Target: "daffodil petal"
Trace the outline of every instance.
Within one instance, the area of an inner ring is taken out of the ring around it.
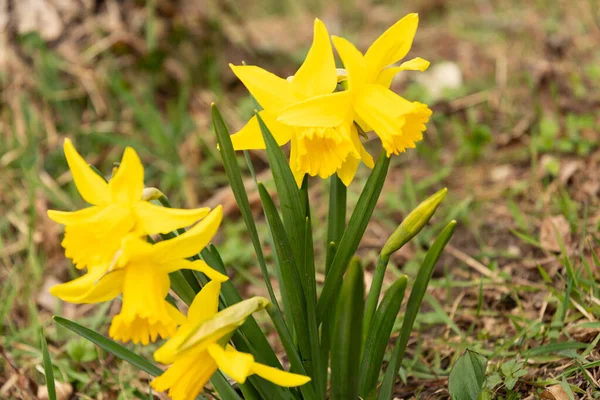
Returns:
[[[369,154],[362,143],[361,143],[356,126],[352,125],[351,138],[356,149],[358,149],[359,154],[362,161],[368,168],[372,169],[375,165],[373,158],[370,153]]]
[[[333,36],[332,40],[337,51],[342,61],[348,77],[348,86],[349,90],[358,90],[366,83],[367,73],[367,65],[364,57],[360,51],[349,41],[341,37]]]
[[[293,174],[296,183],[299,189],[301,187],[304,177],[306,173],[305,171],[301,171],[298,164],[298,146],[297,139],[292,139],[290,151],[290,168]]]
[[[224,282],[228,280],[228,276],[224,275],[208,266],[203,260],[199,260],[191,261],[182,259],[180,260],[170,260],[164,264],[163,270],[168,273],[183,269],[187,269],[201,272],[206,275],[209,279],[220,282]]]
[[[278,121],[291,126],[310,127],[334,127],[339,125],[346,120],[351,110],[351,105],[352,97],[349,91],[338,92],[314,97],[307,100],[296,103],[283,110],[278,117]]]
[[[335,62],[328,31],[323,22],[315,18],[313,43],[302,65],[292,79],[292,84],[295,91],[305,98],[331,93],[335,90],[337,83],[337,76]]]
[[[160,206],[144,201],[137,202],[134,209],[137,216],[142,231],[147,234],[167,233],[183,227],[189,226],[195,223],[209,214],[210,208],[201,208],[188,210],[184,209],[169,208]]]
[[[95,217],[102,209],[102,207],[94,206],[71,212],[62,211],[54,210],[48,210],[47,214],[49,218],[56,222],[60,224],[66,225],[70,225],[80,223],[85,223],[89,219]]]
[[[76,186],[80,194],[85,201],[93,205],[103,205],[109,203],[111,198],[107,182],[90,168],[88,164],[76,150],[73,145],[70,139],[66,138],[63,146],[66,158]]]
[[[365,59],[368,66],[370,76],[376,78],[383,69],[388,66],[397,62],[401,59],[406,56],[411,47],[418,25],[419,19],[418,14],[413,13],[407,15],[383,33],[370,47],[365,55]]]
[[[172,260],[188,258],[196,254],[208,244],[217,231],[221,222],[223,214],[221,205],[214,209],[202,220],[184,233],[172,239],[159,242],[153,246],[153,251],[157,262],[162,264]]]
[[[212,280],[204,286],[196,296],[189,308],[187,318],[189,323],[196,324],[215,315],[218,312],[219,296],[221,288],[221,283],[215,280]]]
[[[194,400],[202,390],[208,381],[217,370],[217,366],[206,350],[202,352],[190,352],[178,358],[163,374],[156,378],[151,382],[151,386],[158,391],[168,391],[169,397],[173,400]]]
[[[116,297],[121,293],[123,285],[124,273],[122,270],[107,272],[105,268],[95,267],[90,269],[88,273],[78,278],[66,283],[54,286],[50,289],[50,293],[64,301],[77,304],[84,303],[97,303],[111,300]]]
[[[128,146],[125,151],[120,164],[114,177],[109,181],[109,185],[113,201],[114,202],[131,205],[141,200],[144,187],[144,169],[140,159],[135,150]]]
[[[243,150],[264,149],[266,148],[261,130],[256,116],[253,116],[241,130],[231,136],[232,143],[235,150]],[[291,138],[293,134],[293,129],[279,122],[278,122],[274,115],[262,109],[259,114],[265,124],[269,129],[279,146],[286,144]]]
[[[307,376],[292,373],[277,369],[269,366],[254,362],[252,366],[251,373],[255,374],[279,386],[286,387],[294,387],[303,385],[309,382],[311,378]]]
[[[250,372],[254,362],[254,357],[250,354],[239,352],[229,346],[227,351],[217,344],[212,344],[207,347],[207,351],[216,363],[219,369],[236,381],[243,384],[251,373]]]
[[[349,186],[353,179],[360,163],[360,159],[353,156],[349,156],[339,169],[337,170],[337,174],[340,179],[344,184],[345,186]]]
[[[275,112],[298,100],[293,90],[291,82],[281,78],[263,69],[256,66],[235,66],[230,63],[230,67],[234,73],[246,87],[250,93],[264,109],[271,112]]]
[[[418,57],[402,63],[399,67],[389,67],[382,70],[377,78],[376,83],[377,83],[387,88],[391,86],[393,79],[398,72],[403,71],[410,70],[424,72],[429,66],[431,62]]]

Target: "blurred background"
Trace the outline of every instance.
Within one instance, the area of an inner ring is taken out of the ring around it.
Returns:
[[[255,108],[245,88],[236,80],[227,64],[253,63],[284,77],[294,74],[312,40],[312,20],[319,16],[333,34],[346,36],[363,51],[386,29],[408,12],[420,13],[420,26],[409,58],[419,56],[433,62],[427,73],[407,72],[396,78],[392,89],[409,99],[428,103],[434,112],[424,139],[415,149],[393,159],[382,198],[359,250],[370,275],[380,247],[407,212],[433,192],[445,186],[451,191],[429,228],[394,257],[389,279],[403,272],[413,277],[431,240],[450,219],[458,219],[459,226],[436,271],[402,369],[403,384],[396,389],[399,398],[447,398],[447,377],[453,362],[468,347],[490,357],[491,390],[500,397],[528,398],[563,380],[591,396],[598,388],[597,337],[600,308],[598,284],[600,204],[600,8],[599,0],[432,0],[399,2],[391,0],[292,1],[60,0],[0,0],[0,399],[46,398],[39,349],[40,325],[48,338],[62,399],[118,399],[149,398],[148,377],[52,324],[51,315],[59,314],[104,333],[116,305],[76,306],[59,303],[46,290],[79,274],[61,252],[62,229],[45,217],[48,209],[73,210],[84,205],[74,186],[62,152],[63,138],[70,137],[87,161],[108,174],[127,145],[137,149],[146,167],[146,185],[160,187],[177,207],[224,204],[225,219],[216,242],[237,285],[246,295],[263,293],[264,289],[252,250],[221,164],[210,119],[210,102],[216,102],[233,132],[245,123]],[[316,223],[315,251],[322,255],[326,226],[327,184],[314,178],[310,191]],[[264,151],[251,151],[250,155],[261,180],[271,184]],[[349,203],[353,205],[369,172],[363,165],[349,191]],[[586,344],[563,352],[535,350],[557,340]],[[249,181],[250,198],[258,220],[262,219],[260,202]],[[373,135],[367,146],[375,156],[379,145]]]

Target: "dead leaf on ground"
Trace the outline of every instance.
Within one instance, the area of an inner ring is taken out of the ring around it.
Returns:
[[[567,220],[563,215],[556,215],[558,216],[546,217],[543,221],[540,230],[540,242],[543,248],[552,252],[560,252],[561,248],[559,240],[557,239],[557,235],[560,235],[566,247],[568,248],[571,241],[571,235],[569,222]]]
[[[56,396],[57,400],[66,400],[70,398],[73,392],[72,384],[55,381],[55,386]],[[43,400],[47,400],[49,399],[47,386],[39,386],[37,394],[38,399]]]
[[[540,397],[541,400],[570,400],[568,395],[560,384],[558,384],[553,386],[546,388],[542,393]]]

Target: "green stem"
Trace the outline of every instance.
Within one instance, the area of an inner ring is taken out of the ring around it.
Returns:
[[[362,336],[363,334],[363,347],[370,325],[371,321],[376,310],[383,283],[385,273],[389,260],[389,255],[382,255],[380,254],[373,277],[366,303]]]
[[[329,214],[327,236],[327,247],[329,250],[331,242],[338,244],[344,232],[346,220],[346,213],[347,191],[346,187],[336,174],[330,177],[329,210]],[[328,271],[335,254],[335,252],[327,251],[326,266],[326,275]]]

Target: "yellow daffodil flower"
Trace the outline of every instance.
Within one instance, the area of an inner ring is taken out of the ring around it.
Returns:
[[[122,239],[122,246],[116,254],[111,264],[90,267],[87,274],[72,281],[52,287],[49,292],[63,300],[73,303],[96,303],[110,300],[123,293],[121,312],[114,317],[108,334],[113,338],[125,342],[130,340],[136,343],[148,344],[159,336],[165,338],[170,337],[185,319],[177,309],[168,303],[165,299],[170,287],[169,273],[183,269],[200,271],[215,281],[226,281],[228,277],[212,269],[202,260],[191,261],[186,259],[196,254],[209,243],[216,232],[222,219],[222,209],[219,205],[209,215],[186,232],[172,239],[159,242],[153,245],[132,234]]]
[[[418,58],[407,61],[396,67],[392,66],[406,55],[410,49],[418,24],[418,14],[409,14],[383,33],[370,47],[364,56],[352,43],[340,37],[333,37],[333,41],[347,71],[341,73],[347,76],[348,90],[314,97],[305,101],[288,107],[280,112],[277,122],[299,127],[316,125],[335,128],[349,119],[356,121],[365,132],[373,130],[380,138],[388,156],[402,152],[407,148],[414,148],[416,142],[422,139],[422,135],[432,111],[424,104],[408,101],[389,90],[394,74],[404,70],[415,70],[424,71],[429,65],[428,61]]]
[[[294,76],[286,80],[255,66],[231,66],[232,70],[258,102],[263,109],[259,114],[269,128],[279,145],[284,145],[291,140],[290,166],[299,187],[305,174],[326,178],[337,172],[339,176],[346,185],[350,183],[361,159],[372,168],[373,161],[360,142],[356,128],[350,119],[335,126],[330,125],[308,124],[292,127],[278,122],[281,111],[299,102],[318,96],[330,94],[337,88],[337,73],[330,40],[326,27],[320,20],[316,19],[314,25],[314,36],[312,45],[304,62]],[[265,145],[256,115],[238,132],[231,137],[235,150],[265,149]]]
[[[270,302],[265,298],[257,297],[245,300],[218,312],[220,283],[212,280],[197,295],[189,309],[187,319],[178,329],[174,336],[153,354],[158,363],[173,364],[150,384],[157,391],[167,391],[172,400],[194,400],[214,373],[219,369],[239,383],[244,383],[248,376],[255,374],[278,385],[288,387],[299,386],[311,381],[309,377],[291,373],[258,363],[251,354],[243,353],[226,344],[233,332],[254,312],[266,307]]]
[[[121,244],[121,239],[131,232],[141,237],[149,234],[166,233],[182,227],[191,225],[208,214],[210,210],[206,208],[188,210],[167,208],[154,205],[143,199],[144,181],[144,170],[136,151],[128,146],[125,151],[120,165],[114,177],[108,182],[91,169],[74,147],[69,139],[65,139],[64,152],[76,186],[83,199],[93,206],[73,212],[67,212],[52,210],[48,211],[48,216],[53,220],[65,226],[65,236],[62,243],[67,257],[72,259],[74,263],[79,269],[109,262]]]

